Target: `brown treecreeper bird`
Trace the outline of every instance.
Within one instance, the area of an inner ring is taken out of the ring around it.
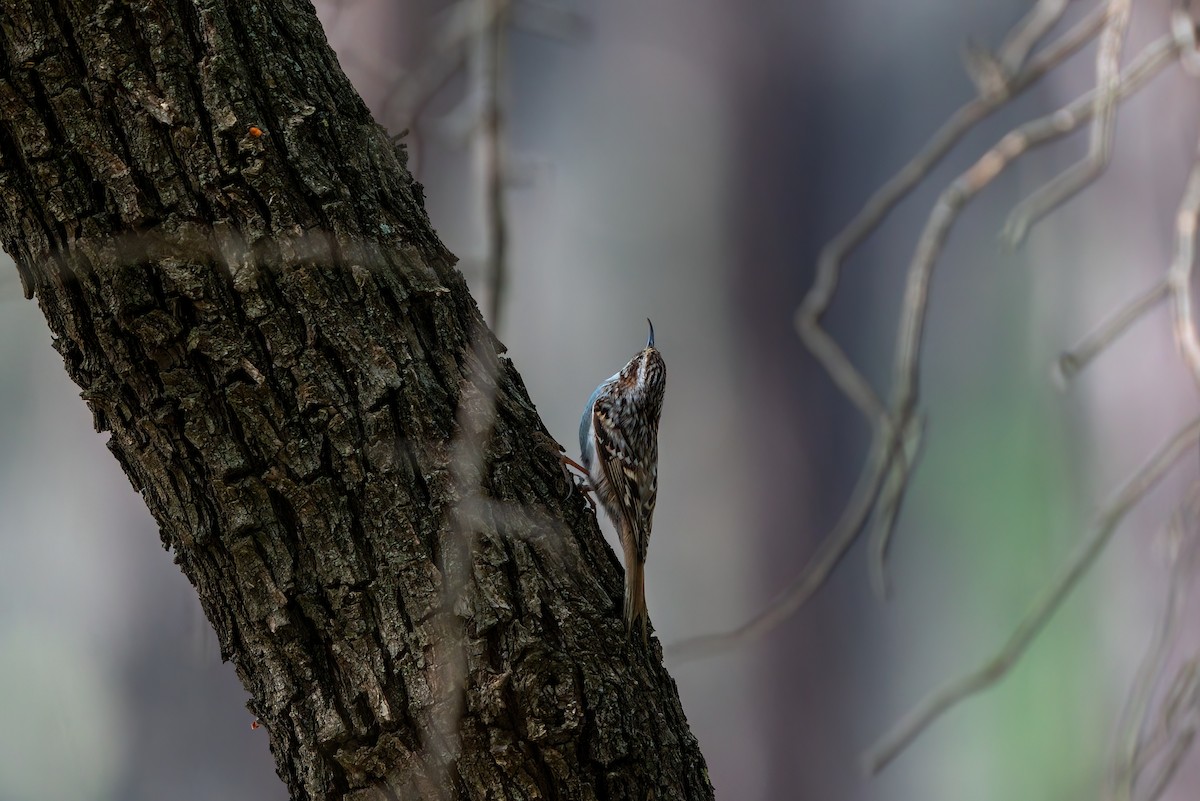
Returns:
[[[590,397],[583,411],[579,431],[582,466],[591,487],[618,531],[624,554],[625,570],[624,616],[627,629],[631,631],[640,623],[643,641],[648,641],[646,605],[644,591],[644,567],[657,494],[658,429],[665,387],[665,362],[655,345],[653,324],[648,320],[650,326],[648,342],[620,371],[600,384]]]

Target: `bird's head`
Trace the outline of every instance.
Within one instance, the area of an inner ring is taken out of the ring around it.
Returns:
[[[645,347],[629,361],[619,375],[619,382],[626,391],[633,391],[646,394],[652,397],[657,397],[660,404],[665,380],[665,363],[661,354],[655,346],[655,335],[652,322],[648,318],[649,330],[648,340]]]

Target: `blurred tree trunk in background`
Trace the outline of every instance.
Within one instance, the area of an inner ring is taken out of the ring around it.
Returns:
[[[249,5],[212,0],[147,0],[101,4],[68,0],[0,0],[0,237],[18,266],[27,296],[37,296],[66,366],[134,486],[141,492],[237,670],[271,739],[278,769],[294,798],[712,798],[705,767],[658,651],[630,643],[620,622],[621,570],[568,479],[516,372],[485,328],[450,255],[434,235],[404,160],[345,79],[307,1]]]

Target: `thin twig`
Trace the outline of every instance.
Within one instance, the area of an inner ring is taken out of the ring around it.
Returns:
[[[1034,147],[1069,133],[1095,114],[1098,106],[1091,100],[1095,91],[1081,97],[1054,113],[1027,123],[1007,134],[942,192],[931,213],[918,242],[909,270],[894,358],[894,398],[892,402],[892,424],[908,433],[918,400],[921,346],[932,272],[951,229],[966,205],[1016,159]],[[911,464],[899,461],[892,465],[886,492],[879,502],[884,513],[878,515],[872,539],[883,547],[870,548],[870,573],[877,577],[885,576],[886,545],[895,523],[895,512],[907,488]],[[1114,90],[1115,102],[1119,102],[1140,88],[1169,63],[1176,47],[1170,37],[1165,37],[1146,48],[1133,62]]]
[[[1200,482],[1194,482],[1168,525],[1168,540],[1171,556],[1166,605],[1135,677],[1117,726],[1118,736],[1112,778],[1112,801],[1130,801],[1138,765],[1142,762],[1144,732],[1152,695],[1176,636],[1180,615],[1189,591],[1196,537],[1194,530],[1194,508],[1200,496]]]
[[[380,118],[391,121],[394,110],[399,119],[394,128],[411,128],[414,141],[410,141],[410,168],[415,174],[417,170],[414,149],[418,151],[421,138],[420,122],[430,104],[465,66],[473,43],[494,25],[496,14],[507,13],[512,0],[460,0],[452,4],[437,27],[425,57],[421,59],[417,68],[403,77],[384,97],[380,109]],[[468,97],[464,102],[475,103],[475,97]]]
[[[489,7],[491,24],[480,32],[477,43],[482,70],[481,81],[484,106],[480,131],[481,169],[484,188],[487,252],[484,275],[489,323],[493,331],[499,331],[507,280],[508,237],[505,188],[506,182],[504,112],[503,103],[506,30],[508,22],[508,0],[480,0]]]
[[[1168,275],[1167,281],[1172,299],[1174,335],[1182,357],[1197,385],[1200,386],[1200,345],[1192,308],[1190,288],[1195,255],[1197,221],[1200,216],[1200,144],[1196,155],[1176,217],[1176,250]]]
[[[1034,7],[1019,21],[997,51],[997,59],[1005,70],[1010,74],[1015,73],[1024,63],[1026,58],[1033,48],[1061,19],[1072,0],[1038,0]]]
[[[1175,627],[1186,584],[1181,575],[1181,564],[1191,565],[1191,561],[1179,555],[1172,566],[1169,603],[1158,632],[1132,690],[1127,711],[1123,716],[1126,731],[1124,751],[1116,759],[1117,768],[1114,778],[1114,799],[1128,801],[1132,796],[1141,771],[1170,734],[1172,716],[1178,703],[1175,691],[1168,693],[1163,725],[1149,743],[1144,743],[1141,734],[1145,727],[1144,719],[1154,680],[1159,672]],[[1197,220],[1200,215],[1200,144],[1176,217],[1176,249],[1167,277],[1152,293],[1157,298],[1168,293],[1172,300],[1172,318],[1174,335],[1182,357],[1194,380],[1200,385],[1200,351],[1190,297],[1190,281],[1193,268]],[[1153,799],[1161,795],[1183,756],[1192,744],[1194,729],[1176,736],[1170,756],[1153,783],[1147,797]],[[1196,503],[1197,490],[1195,484],[1171,526],[1177,538],[1181,540],[1187,535],[1180,520],[1186,509]],[[1194,659],[1177,678],[1195,675]],[[1195,683],[1194,676],[1187,681],[1189,686]]]
[[[1090,364],[1093,359],[1121,335],[1135,322],[1145,315],[1170,293],[1167,282],[1165,278],[1158,280],[1155,285],[1126,305],[1076,346],[1060,355],[1054,365],[1054,377],[1059,384],[1063,386]]]
[[[856,217],[821,250],[814,282],[797,311],[794,324],[802,340],[838,386],[873,426],[872,443],[855,487],[835,527],[825,537],[798,575],[759,614],[732,630],[688,638],[667,647],[667,655],[676,663],[702,658],[745,643],[767,633],[789,617],[819,589],[863,529],[876,505],[886,477],[902,445],[900,440],[912,422],[903,420],[912,413],[911,409],[894,419],[874,390],[820,323],[832,301],[846,257],[874,231],[890,211],[974,125],[1076,52],[1100,31],[1107,16],[1107,8],[1098,8],[1047,47],[999,93],[978,98],[960,108],[916,156],[871,197]],[[889,525],[876,536],[877,552],[886,551]],[[899,509],[902,485],[890,491],[890,508]]]
[[[1197,26],[1192,14],[1193,0],[1173,0],[1170,15],[1170,23],[1172,32],[1181,47],[1180,62],[1185,71],[1192,76],[1200,76],[1200,54],[1197,47]]]
[[[452,6],[445,22],[439,26],[428,52],[420,61],[417,69],[403,76],[382,99],[379,113],[383,119],[390,119],[393,112],[393,106],[397,106],[400,118],[398,128],[411,128],[423,109],[462,67],[465,59],[465,43],[477,33],[477,26],[487,23],[475,19],[469,0],[461,0]]]
[[[1048,47],[1008,83],[992,92],[985,92],[962,107],[938,130],[921,151],[871,197],[856,217],[820,251],[815,281],[796,312],[795,323],[799,336],[837,385],[873,426],[873,457],[866,460],[863,471],[898,471],[888,479],[886,508],[872,536],[872,572],[877,590],[887,592],[883,561],[910,468],[880,456],[898,447],[897,440],[908,427],[908,410],[894,420],[875,391],[838,344],[821,325],[821,319],[830,306],[846,259],[878,226],[887,215],[974,126],[1085,45],[1103,28],[1108,9],[1099,7]],[[859,488],[872,487],[870,495],[855,492],[836,529],[827,536],[813,561],[769,607],[752,621],[728,634],[700,638],[708,652],[722,642],[732,645],[749,634],[769,631],[766,621],[784,619],[810,596],[861,530],[884,484],[883,476],[864,473],[859,477]],[[679,652],[691,652],[692,640],[679,645]],[[841,523],[862,520],[849,528]],[[782,616],[776,613],[783,609],[790,610]]]
[[[1196,732],[1195,725],[1189,725],[1178,736],[1173,743],[1171,750],[1162,769],[1151,786],[1143,801],[1156,801],[1163,795],[1182,762],[1183,758],[1191,748],[1194,743]]]
[[[966,698],[991,686],[1004,677],[1101,552],[1124,517],[1163,476],[1174,463],[1200,441],[1200,419],[1196,419],[1176,434],[1152,456],[1150,460],[1134,474],[1108,505],[1091,536],[1087,538],[1059,575],[1044,590],[1018,625],[1002,648],[973,671],[952,681],[928,695],[883,736],[865,757],[864,764],[869,773],[877,773],[943,713]]]
[[[410,168],[416,173],[420,142],[420,120],[431,102],[464,66],[469,69],[467,95],[448,116],[448,126],[461,139],[473,134],[476,142],[476,173],[483,196],[484,239],[486,255],[483,261],[482,279],[486,317],[493,330],[499,330],[507,281],[509,247],[505,190],[508,176],[504,113],[506,73],[506,48],[509,25],[513,14],[513,0],[461,0],[453,5],[439,28],[430,56],[385,98],[382,113],[386,116],[393,102],[398,102],[402,116],[401,126],[413,131],[410,146]],[[541,5],[530,9],[526,19],[557,19],[561,23],[572,18],[566,11],[561,18],[552,17],[553,6]]]
[[[567,42],[581,42],[590,34],[590,27],[587,17],[556,2],[547,2],[543,0],[521,0],[514,5],[513,24],[522,30],[551,39]]]
[[[1093,11],[1060,38],[1050,44],[1000,91],[976,98],[959,108],[931,138],[920,152],[874,193],[857,215],[821,250],[813,284],[796,312],[795,326],[803,342],[823,366],[838,387],[873,425],[879,437],[886,417],[883,403],[836,342],[819,324],[831,303],[839,281],[842,267],[849,254],[871,235],[890,212],[970,130],[1010,99],[1018,95],[1093,39],[1102,28],[1107,17],[1107,7]]]
[[[1005,227],[1004,237],[1015,246],[1024,241],[1032,225],[1097,179],[1110,161],[1115,127],[1118,89],[1120,78],[1120,58],[1131,15],[1131,0],[1110,0],[1107,4],[1109,14],[1100,37],[1096,63],[1095,113],[1090,133],[1088,153],[1085,157],[1023,201],[1014,209]]]
[[[921,347],[928,303],[928,296],[933,270],[950,231],[965,205],[994,179],[1007,164],[1024,150],[1021,139],[1010,134],[947,187],[940,195],[919,238],[908,272],[894,359],[894,394],[890,419],[893,425],[905,437],[918,436],[914,425],[914,417],[918,402]],[[870,538],[882,546],[870,549],[870,573],[881,577],[885,575],[886,547],[895,523],[897,510],[907,489],[911,469],[906,460],[899,460],[890,466],[885,495],[878,501],[882,509],[877,527]]]
[[[1196,732],[1196,716],[1200,694],[1200,656],[1193,655],[1181,665],[1166,693],[1162,703],[1158,727],[1143,749],[1142,758],[1134,767],[1134,783],[1137,787],[1143,772],[1148,769],[1153,758],[1166,749],[1166,754],[1157,773],[1149,784],[1149,790],[1139,797],[1139,801],[1153,801],[1162,795],[1193,743]]]
[[[993,52],[981,45],[968,41],[964,49],[964,60],[968,73],[980,94],[985,95],[1001,90],[1010,77],[1018,72],[1033,47],[1056,25],[1063,15],[1070,0],[1039,0],[1034,6],[1013,28],[997,52]]]
[[[892,458],[883,446],[883,441],[877,438],[859,476],[858,482],[837,524],[823,540],[797,577],[760,613],[742,625],[730,631],[687,638],[667,647],[664,652],[669,660],[677,664],[709,656],[749,642],[770,631],[787,619],[820,588],[862,530],[882,483],[883,477]]]
[[[1170,685],[1162,705],[1162,728],[1169,731],[1174,729],[1179,720],[1195,707],[1200,689],[1200,660],[1194,657],[1184,662],[1178,671],[1174,682]]]
[[[1178,713],[1187,711],[1194,703],[1199,664],[1194,656],[1184,662],[1177,671],[1165,694],[1164,701],[1160,703],[1160,711],[1156,726],[1145,738],[1140,747],[1139,760],[1133,767],[1133,781],[1135,788],[1143,785],[1142,775],[1148,771],[1154,761],[1167,751],[1178,736],[1176,729],[1176,717]]]
[[[1007,134],[946,189],[940,197],[921,236],[911,265],[904,307],[908,311],[902,326],[895,359],[897,395],[896,406],[901,407],[912,401],[918,372],[915,360],[923,319],[923,304],[919,303],[927,290],[929,268],[939,253],[951,225],[962,207],[1019,156],[1046,142],[1066,135],[1090,119],[1094,120],[1097,109],[1098,88],[1086,94],[1055,112],[1025,124]],[[1114,106],[1140,89],[1170,63],[1178,48],[1172,37],[1164,37],[1145,48],[1132,63],[1124,76],[1120,76],[1112,91]]]
[[[895,395],[892,405],[892,423],[908,433],[918,400],[921,346],[932,272],[951,229],[964,207],[1015,159],[1033,147],[1072,130],[1097,109],[1086,95],[1056,113],[1033,121],[1009,133],[945,189],[936,203],[917,245],[909,270],[896,351],[893,361]],[[878,545],[869,550],[870,570],[878,589],[884,589],[886,545],[895,523],[897,509],[907,488],[911,465],[907,459],[894,462],[879,505],[882,509],[870,539]],[[1145,67],[1159,64],[1153,54],[1171,49],[1170,39],[1164,39],[1137,59],[1126,79],[1119,81],[1114,95],[1119,99],[1134,91],[1155,72]]]
[[[876,595],[882,600],[890,595],[890,587],[886,570],[886,560],[891,538],[905,493],[905,488],[921,454],[924,437],[924,421],[918,417],[914,417],[907,428],[898,458],[893,460],[878,501],[877,521],[870,533],[868,543],[868,562],[870,579]]]

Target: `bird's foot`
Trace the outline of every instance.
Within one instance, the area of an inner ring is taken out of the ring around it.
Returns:
[[[588,472],[586,468],[564,453],[560,453],[559,457],[564,467],[564,471],[570,477],[570,472],[566,468],[572,468],[579,473],[578,480],[571,481],[583,494],[585,500],[594,514],[597,510],[592,489],[588,482]]]

